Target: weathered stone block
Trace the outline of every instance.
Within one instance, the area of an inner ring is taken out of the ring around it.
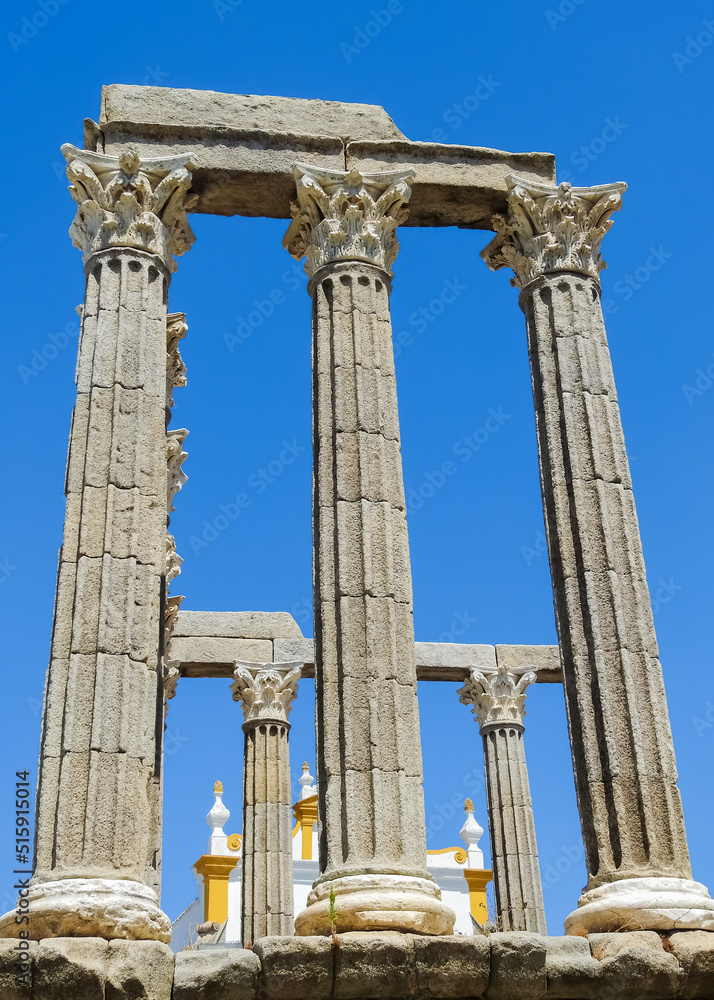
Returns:
[[[399,998],[415,996],[416,990],[416,975],[415,956],[412,936],[393,932],[350,932],[340,936],[340,942],[334,953],[335,971],[333,997],[337,1000],[362,1000],[366,998]]]
[[[652,1000],[676,996],[682,973],[675,955],[665,952],[661,936],[655,931],[635,931],[595,934],[588,935],[592,954],[602,965],[602,980],[601,995],[613,1000],[621,998],[646,997]]]
[[[546,962],[546,946],[547,938],[538,934],[521,931],[493,933],[489,938],[491,945],[491,981],[486,995],[489,1000],[539,1000],[546,992],[547,985]]]
[[[602,966],[592,956],[588,940],[582,936],[547,937],[546,969],[548,998],[563,998],[563,1000],[595,1000],[601,996]]]
[[[213,949],[181,952],[176,957],[172,1000],[253,1000],[257,993],[260,963],[257,955],[246,949]]]
[[[34,960],[37,952],[37,942],[31,941],[27,942],[29,948],[18,951],[19,942],[14,939],[0,939],[0,997],[4,1000],[30,1000]],[[27,982],[20,981],[19,976],[27,977]],[[29,965],[29,969],[25,971],[24,965]],[[27,955],[28,961],[23,961]]]
[[[109,942],[107,956],[106,985],[105,1000],[171,1000],[174,969],[174,955],[168,945],[153,941],[135,941],[113,940]]]
[[[105,1000],[105,991],[108,942],[100,938],[56,938],[42,939],[35,954],[32,1000],[93,1000]]]
[[[260,994],[270,1000],[321,1000],[331,995],[333,974],[333,944],[330,937],[277,937],[263,937],[256,942],[253,950],[261,962],[260,981]]]
[[[438,936],[434,937],[413,935],[412,939],[415,956],[416,988],[419,997],[434,998],[478,997],[485,993],[488,986],[490,973],[490,939],[483,936]]]
[[[685,1000],[706,1000],[714,995],[714,933],[707,931],[688,930],[672,933],[665,945],[677,959],[682,969],[682,977],[680,981],[680,996]]]

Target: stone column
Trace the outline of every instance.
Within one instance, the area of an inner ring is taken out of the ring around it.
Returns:
[[[165,592],[167,459],[165,427],[167,320],[167,292],[175,254],[186,252],[194,240],[185,213],[192,205],[186,156],[142,161],[131,151],[117,158],[64,146],[70,189],[78,209],[69,234],[84,254],[86,285],[66,481],[67,505],[64,539],[60,555],[50,664],[47,676],[39,767],[34,874],[30,890],[30,933],[33,938],[70,935],[170,940],[170,922],[159,908],[156,890],[161,813],[156,803],[162,768],[163,692],[160,664]],[[12,933],[7,916],[1,921],[0,934]]]
[[[294,934],[291,787],[288,734],[290,728],[288,718],[301,674],[302,663],[253,663],[236,661],[232,686],[234,700],[241,702],[244,715],[245,750],[244,757],[241,910],[241,937],[244,946],[268,935],[290,935]]]
[[[609,216],[621,207],[622,183],[586,188],[531,184],[509,177],[508,218],[495,217],[496,236],[482,253],[491,270],[511,265],[527,325],[544,510],[577,795],[586,855],[588,883],[577,910],[565,923],[569,932],[714,926],[714,905],[703,886],[692,881],[670,728],[627,457],[600,302],[601,240],[612,224]]]
[[[526,688],[537,679],[535,673],[530,667],[512,668],[500,667],[471,669],[469,678],[458,692],[461,702],[471,706],[483,737],[492,859],[497,916],[501,930],[524,930],[547,934],[533,813],[523,741]]]
[[[317,759],[320,820],[320,875],[296,924],[297,934],[330,933],[329,894],[334,889],[340,931],[390,929],[431,933],[451,933],[455,914],[441,903],[439,889],[426,871],[426,846],[410,574],[389,300],[393,265],[398,249],[396,226],[405,218],[412,174],[402,171],[368,174],[336,172],[296,165],[297,199],[284,243],[296,260],[305,255],[313,306],[313,509]]]

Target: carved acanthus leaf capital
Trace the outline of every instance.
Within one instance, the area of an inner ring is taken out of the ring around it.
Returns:
[[[231,686],[234,700],[242,703],[245,723],[272,722],[282,724],[287,724],[293,701],[296,696],[303,664],[298,662],[278,663],[258,663],[243,661],[235,661],[234,670],[234,680]]]
[[[596,279],[606,266],[600,251],[601,240],[612,226],[610,215],[621,207],[623,194],[627,186],[624,182],[584,188],[574,188],[568,183],[548,185],[523,180],[510,174],[506,179],[509,188],[507,217],[497,215],[492,218],[496,235],[480,254],[490,269],[494,271],[509,265],[514,271],[513,285],[521,288],[540,275],[562,271],[576,271]]]
[[[166,584],[168,588],[171,583],[180,573],[183,560],[177,553],[174,536],[167,531],[166,536],[166,555],[165,562]]]
[[[471,668],[469,677],[458,692],[461,703],[472,707],[472,712],[477,719],[482,733],[489,729],[514,727],[522,729],[525,712],[526,688],[537,679],[535,670],[529,666],[509,668],[500,666],[494,667]]]
[[[175,496],[180,490],[188,479],[182,468],[183,463],[187,457],[187,453],[183,449],[183,444],[189,432],[185,427],[166,431],[167,443],[167,508],[170,513],[174,511],[173,501]]]
[[[410,183],[415,176],[409,171],[389,171],[362,175],[356,168],[348,172],[326,170],[304,164],[295,164],[294,171],[297,188],[297,201],[290,206],[294,218],[282,242],[295,259],[306,258],[305,271],[311,277],[320,267],[333,262],[355,260],[375,264],[390,273],[399,249],[395,228],[407,218],[407,204],[411,195]]]
[[[181,356],[178,342],[186,336],[187,330],[186,317],[185,313],[172,313],[167,316],[167,349],[166,386],[166,404],[169,408],[174,406],[173,392],[176,387],[185,387],[187,383],[186,374],[186,367]]]
[[[117,157],[79,149],[69,143],[60,148],[67,162],[67,176],[71,182],[70,191],[77,206],[77,212],[69,231],[74,245],[82,250],[84,262],[95,252],[112,247],[128,247],[147,251],[160,257],[169,270],[176,271],[174,256],[188,251],[195,239],[189,225],[186,213],[195,205],[198,195],[188,193],[192,183],[191,164],[187,155],[142,160],[135,151],[127,150]]]

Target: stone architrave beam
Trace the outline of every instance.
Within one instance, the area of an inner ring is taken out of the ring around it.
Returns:
[[[168,156],[189,151],[193,165],[193,191],[199,196],[195,211],[211,214],[290,219],[290,205],[295,196],[294,163],[298,161],[329,170],[359,169],[363,173],[400,169],[414,173],[408,226],[456,226],[490,230],[492,215],[505,210],[507,193],[506,175],[514,171],[534,182],[552,182],[555,178],[555,162],[552,153],[513,153],[478,147],[409,141],[379,106],[291,98],[225,94],[207,91],[113,84],[103,88],[100,123],[85,122],[86,148],[115,154],[129,147],[150,150],[150,156]]]

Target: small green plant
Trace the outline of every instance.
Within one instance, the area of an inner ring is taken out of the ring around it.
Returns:
[[[337,910],[335,905],[336,897],[333,887],[330,890],[329,898],[328,915],[330,920],[332,937],[335,938],[336,934],[336,923],[340,913]]]

